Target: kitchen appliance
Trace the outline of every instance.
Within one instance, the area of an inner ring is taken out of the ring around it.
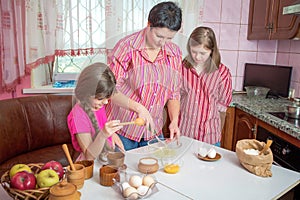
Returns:
[[[280,166],[296,171],[300,172],[300,148],[295,146],[287,141],[275,135],[264,128],[258,125],[257,129],[257,133],[256,138],[257,140],[266,142],[268,139],[273,140],[273,143],[270,148],[271,148],[273,155],[274,164]],[[296,126],[300,128],[300,126],[299,119],[290,118],[286,116],[285,112],[271,112],[268,114],[270,114]],[[294,197],[293,199],[295,200],[300,199],[300,185],[299,185],[294,188],[294,189],[290,191]]]
[[[290,80],[291,82],[292,67],[290,66],[270,65],[254,63],[246,63],[245,66],[244,76],[243,89],[247,86],[259,86],[263,87],[270,88],[270,90],[268,94],[268,98],[273,97],[271,98],[276,98],[280,96],[283,97],[287,98],[289,94]]]

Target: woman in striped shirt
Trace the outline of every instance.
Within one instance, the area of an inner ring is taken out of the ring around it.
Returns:
[[[217,45],[215,35],[212,29],[208,27],[197,27],[191,34],[187,43],[187,47],[188,55],[183,59],[182,77],[181,100],[180,129],[183,135],[208,143],[220,146],[221,134],[227,109],[232,99],[232,78],[229,70],[225,65],[221,63],[221,57]]]
[[[114,73],[117,81],[117,88],[118,92],[112,97],[113,104],[106,110],[110,118],[117,119],[121,121],[133,121],[136,117],[144,118],[146,122],[146,126],[125,126],[118,132],[126,150],[127,150],[147,145],[147,141],[153,138],[157,135],[163,138],[162,129],[164,123],[164,106],[167,104],[169,114],[171,122],[169,126],[170,134],[170,138],[178,138],[180,134],[178,124],[180,100],[180,81],[182,54],[178,46],[170,42],[181,27],[182,17],[182,11],[174,2],[163,2],[154,6],[151,10],[148,17],[148,26],[141,30],[125,37],[118,42],[112,51],[109,57],[109,64],[111,69]],[[118,107],[128,105],[129,110]],[[129,101],[126,100],[125,96],[129,97]]]

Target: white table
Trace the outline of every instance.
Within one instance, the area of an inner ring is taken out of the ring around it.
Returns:
[[[229,199],[234,200],[247,199],[251,200],[256,199],[276,199],[281,196],[300,183],[300,173],[273,165],[272,170],[273,176],[268,178],[259,177],[249,172],[241,166],[236,156],[235,152],[216,147],[217,152],[223,157],[219,160],[214,162],[209,162],[200,160],[195,156],[195,152],[202,143],[198,141],[185,137],[180,137],[184,147],[187,146],[186,150],[181,152],[181,158],[184,163],[180,170],[177,174],[168,174],[160,170],[154,174],[157,180],[165,185],[157,184],[158,192],[151,195],[148,199]],[[120,195],[111,187],[104,187],[99,184],[99,169],[101,165],[97,160],[95,163],[94,175],[92,179],[85,181],[84,186],[80,191],[82,193],[81,200],[99,199],[120,199]],[[128,167],[127,171],[136,171],[139,158],[144,156],[140,148],[127,152],[125,162]],[[166,184],[169,188],[165,187]]]
[[[159,191],[151,195],[148,199],[153,199],[157,200],[164,199],[199,199],[203,200],[212,199],[250,200],[257,199],[276,199],[278,198],[300,183],[300,173],[273,165],[272,170],[273,176],[268,178],[259,177],[249,172],[241,166],[236,156],[235,152],[216,147],[217,152],[223,157],[220,160],[213,162],[202,161],[197,158],[194,153],[198,149],[199,145],[204,143],[185,137],[180,137],[184,147],[181,152],[180,156],[184,163],[180,170],[177,174],[167,174],[160,170],[154,174],[155,178],[161,183],[156,185]],[[93,178],[86,180],[82,189],[80,189],[81,194],[81,200],[102,199],[112,200],[113,199],[122,199],[120,195],[111,187],[104,187],[99,184],[99,170],[102,165],[99,161],[95,161],[94,174]],[[139,158],[145,156],[143,149],[137,149],[127,152],[125,162],[128,167],[127,172],[137,172],[137,165]],[[0,200],[12,199],[4,192],[0,186]]]

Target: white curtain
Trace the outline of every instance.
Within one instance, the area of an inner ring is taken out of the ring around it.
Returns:
[[[111,49],[119,39],[130,33],[146,27],[148,14],[151,8],[163,0],[37,0],[25,0],[26,8],[26,24],[25,28],[26,48],[26,67],[29,71],[38,66],[45,66],[45,72],[50,73],[55,56],[73,57],[81,55],[105,55],[108,49]],[[183,24],[182,29],[173,41],[180,45],[184,51],[187,38],[191,31],[202,22],[203,0],[178,0],[176,1],[183,10]],[[44,65],[40,65],[50,63],[51,67]],[[14,2],[20,2],[17,0],[10,0]]]
[[[0,93],[7,92],[14,92],[16,85],[20,83],[22,77],[25,76],[25,66],[24,43],[24,30],[25,20],[24,21],[25,12],[24,11],[25,5],[23,1],[16,1],[0,0],[0,14],[1,18],[0,25],[0,84]]]

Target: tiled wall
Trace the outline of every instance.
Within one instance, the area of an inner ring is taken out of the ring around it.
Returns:
[[[289,66],[293,66],[291,88],[295,89],[295,95],[300,97],[300,41],[294,40],[247,40],[248,12],[249,14],[249,0],[204,0],[204,8],[203,25],[212,27],[216,34],[222,58],[222,62],[230,68],[233,78],[233,88],[236,90],[242,90],[243,77],[244,71],[244,65],[246,62],[267,64],[276,64]]]

